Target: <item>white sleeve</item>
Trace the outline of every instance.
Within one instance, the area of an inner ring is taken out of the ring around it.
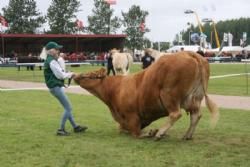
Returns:
[[[66,71],[66,67],[64,59],[61,57],[60,56],[57,60],[57,61],[64,71]]]
[[[55,76],[59,79],[62,79],[71,78],[71,77],[73,73],[71,72],[65,72],[56,60],[52,60],[50,63],[50,67]]]

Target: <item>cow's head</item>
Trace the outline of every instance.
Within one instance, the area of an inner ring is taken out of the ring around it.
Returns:
[[[92,80],[101,80],[106,77],[106,69],[104,68],[102,68],[96,71],[93,71],[91,72],[78,74],[73,77],[74,81],[78,84],[81,85],[82,81],[84,83],[86,83]]]
[[[119,50],[115,48],[112,49],[108,52],[112,55],[115,53],[120,53],[120,50]]]

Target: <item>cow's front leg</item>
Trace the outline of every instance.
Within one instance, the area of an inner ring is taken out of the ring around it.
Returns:
[[[125,128],[124,127],[124,126],[120,124],[119,127],[119,132],[122,133],[129,134],[129,131]]]
[[[141,130],[140,125],[141,127],[140,121],[137,115],[136,114],[132,114],[128,117],[131,118],[126,120],[127,124],[126,128],[129,130],[133,137],[138,138],[140,138],[141,132]]]

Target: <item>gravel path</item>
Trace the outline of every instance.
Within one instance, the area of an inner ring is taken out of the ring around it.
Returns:
[[[224,108],[237,109],[250,110],[250,97],[232,96],[228,96],[214,95],[210,94],[209,97],[220,107]],[[45,84],[41,83],[28,82],[12,81],[4,80],[0,80],[0,91],[12,91],[17,90],[15,91],[22,90],[48,90]],[[78,86],[69,86],[71,87],[64,89],[67,91],[65,92],[80,94],[84,94],[89,95],[91,94],[84,89],[83,89]],[[204,106],[204,101],[202,105]]]

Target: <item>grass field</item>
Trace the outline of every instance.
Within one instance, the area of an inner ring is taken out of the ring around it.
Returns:
[[[232,110],[221,110],[221,118],[215,130],[209,129],[209,113],[204,109],[203,116],[194,135],[194,140],[190,141],[182,141],[181,138],[188,126],[189,118],[184,112],[182,117],[170,131],[170,137],[164,139],[156,142],[150,139],[135,139],[128,135],[118,133],[117,126],[107,108],[103,103],[96,98],[91,96],[68,94],[73,104],[75,119],[81,124],[85,124],[90,127],[87,132],[83,134],[73,134],[67,137],[59,137],[55,135],[56,130],[59,125],[59,120],[62,113],[62,109],[56,100],[46,91],[14,91],[10,92],[0,92],[1,99],[0,102],[0,141],[1,145],[0,154],[0,163],[2,167],[119,167],[215,167],[250,167],[250,140],[249,125],[250,111]],[[152,127],[159,127],[166,119],[161,119],[150,126]],[[67,129],[72,132],[71,128],[67,125]]]
[[[228,95],[245,96],[249,96],[250,94],[250,79],[248,78],[244,75],[240,76],[238,76],[222,78],[212,79],[209,82],[209,93],[214,94]],[[24,81],[43,82],[43,71],[39,71],[38,69],[34,71],[28,71],[27,72],[25,68],[22,68],[20,72],[19,70],[18,72],[16,68],[6,68],[0,67],[0,79],[6,79],[13,80]],[[229,64],[213,63],[215,64],[210,64],[211,72],[211,76],[216,76],[230,74],[237,74],[241,73],[250,72],[250,65],[245,66],[245,64]],[[99,66],[83,65],[85,66],[77,67],[70,67],[69,71],[70,70],[77,73],[82,72],[86,72],[98,69],[102,67],[103,66]],[[141,66],[137,64],[134,64],[131,69],[131,73],[133,73],[137,72],[141,70]],[[249,91],[247,95],[247,92],[247,82],[249,83],[248,85],[248,89]]]

